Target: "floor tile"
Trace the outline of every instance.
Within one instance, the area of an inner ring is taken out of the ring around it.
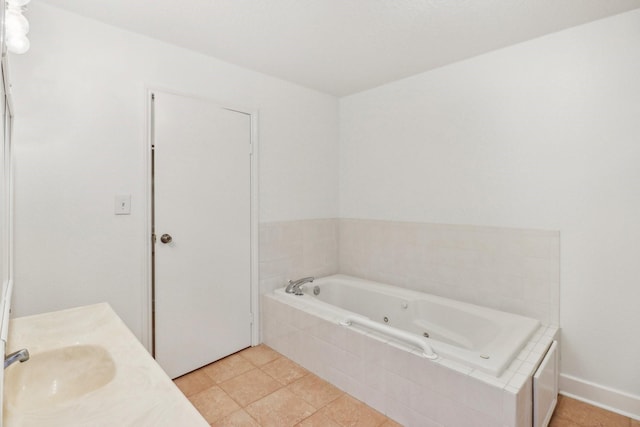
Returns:
[[[225,427],[368,427],[400,427],[397,423],[301,367],[265,345],[260,345],[240,352],[176,379],[175,383],[212,426]],[[640,422],[568,397],[561,395],[549,427],[640,427]]]
[[[247,406],[245,410],[264,427],[291,427],[313,414],[316,410],[311,405],[296,396],[285,388],[283,388]]]
[[[237,353],[236,353],[204,367],[202,369],[214,382],[219,383],[223,382],[243,373],[256,368],[251,363]]]
[[[296,380],[301,378],[310,372],[299,365],[285,357],[281,357],[261,366],[261,369],[284,385],[289,384]]]
[[[277,390],[283,386],[271,376],[256,368],[219,384],[219,386],[243,407]]]
[[[318,411],[335,421],[343,427],[377,427],[387,420],[385,416],[352,397],[345,394]]]
[[[240,406],[220,388],[215,386],[203,391],[195,394],[189,398],[189,399],[199,412],[200,412],[207,422],[211,423],[223,418],[240,409]]]
[[[553,417],[557,417],[570,418],[574,409],[572,405],[573,399],[569,399],[562,395],[558,395],[558,399],[554,410]]]
[[[403,427],[402,425],[390,419],[388,419],[379,427]]]
[[[247,412],[242,409],[234,412],[222,419],[218,421],[211,424],[212,427],[261,427]]]
[[[594,408],[596,409],[589,411],[586,416],[586,420],[582,422],[582,426],[587,427],[630,427],[630,419],[622,415],[598,408]]]
[[[558,416],[553,416],[550,422],[548,427],[582,427],[578,424],[577,424],[570,420],[567,420]]]
[[[563,396],[559,396],[558,402],[554,414],[554,418],[558,418],[563,420],[572,422],[582,427],[630,427],[630,419],[626,417],[616,413],[596,407],[581,401]]]
[[[303,399],[317,409],[321,408],[330,402],[337,399],[344,394],[344,392],[324,380],[313,374],[309,374],[292,383],[287,388],[294,394]]]
[[[334,421],[323,414],[318,412],[317,412],[312,415],[295,426],[298,427],[342,427]]]
[[[257,346],[248,348],[238,354],[245,358],[252,363],[257,366],[261,366],[283,356],[281,354],[273,350],[269,347],[263,344]]]
[[[206,374],[203,370],[199,369],[175,379],[174,382],[183,393],[185,396],[189,397],[196,393],[207,389],[215,385],[214,381]]]

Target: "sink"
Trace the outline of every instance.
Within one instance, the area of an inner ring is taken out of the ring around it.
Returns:
[[[110,354],[104,347],[97,345],[73,345],[32,354],[29,360],[23,363],[16,363],[7,368],[5,372],[4,394],[5,398],[5,411],[25,413],[55,407],[73,401],[105,386],[115,377],[116,366]]]
[[[6,353],[27,347],[32,357],[24,363],[14,363],[4,371],[4,396],[0,422],[1,427],[117,427],[124,426],[147,427],[210,427],[206,421],[163,371],[135,336],[107,303],[101,303],[54,312],[10,319]]]

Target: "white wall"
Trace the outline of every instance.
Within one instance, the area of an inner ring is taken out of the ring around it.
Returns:
[[[640,319],[640,219],[640,78],[640,11],[634,11],[487,54],[342,99],[340,105],[340,218],[362,218],[560,230],[561,248],[561,282],[562,374],[583,384],[608,387],[628,397],[631,405],[623,409],[640,416],[640,340],[635,338]]]
[[[144,277],[145,223],[145,167],[144,163],[146,87],[157,86],[259,111],[260,165],[260,221],[337,217],[338,210],[337,179],[338,108],[336,98],[84,18],[34,1],[29,8],[31,49],[26,55],[10,57],[16,114],[15,129],[16,161],[16,289],[14,295],[14,315],[24,315],[107,300],[136,334],[141,337]],[[114,216],[113,207],[115,194],[132,194],[132,215]]]
[[[338,105],[335,98],[34,2],[29,6],[32,48],[27,55],[10,57],[16,113],[16,284],[14,314],[21,315],[107,300],[140,337],[144,278],[144,189],[145,87],[159,86],[260,110],[261,173],[261,222],[337,217],[338,209],[337,187],[340,179],[340,217],[552,229],[561,230],[561,322],[563,329],[563,374],[640,396],[640,345],[631,328],[639,324],[640,278],[640,214],[639,121],[640,12],[636,11],[524,43],[340,100],[340,162],[338,175]],[[133,194],[132,216],[113,216],[113,195]]]

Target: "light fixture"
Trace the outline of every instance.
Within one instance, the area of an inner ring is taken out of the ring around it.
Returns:
[[[29,31],[29,23],[23,14],[26,5],[31,0],[6,0],[5,23],[4,22],[5,33],[5,41],[8,51],[13,53],[20,54],[25,53],[30,48],[30,43],[26,35]]]
[[[29,30],[29,25],[28,21],[21,12],[22,11],[12,7],[7,9],[5,16],[5,26],[7,33],[14,33],[27,34]]]
[[[6,42],[7,48],[10,52],[18,54],[22,54],[27,52],[30,46],[29,39],[24,35],[18,34],[16,35],[7,35]]]

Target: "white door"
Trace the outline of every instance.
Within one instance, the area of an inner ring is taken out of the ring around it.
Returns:
[[[250,115],[223,108],[206,100],[156,92],[152,98],[153,156],[153,225],[156,238],[154,260],[154,357],[172,379],[251,345],[250,263],[251,210],[250,167]]]

